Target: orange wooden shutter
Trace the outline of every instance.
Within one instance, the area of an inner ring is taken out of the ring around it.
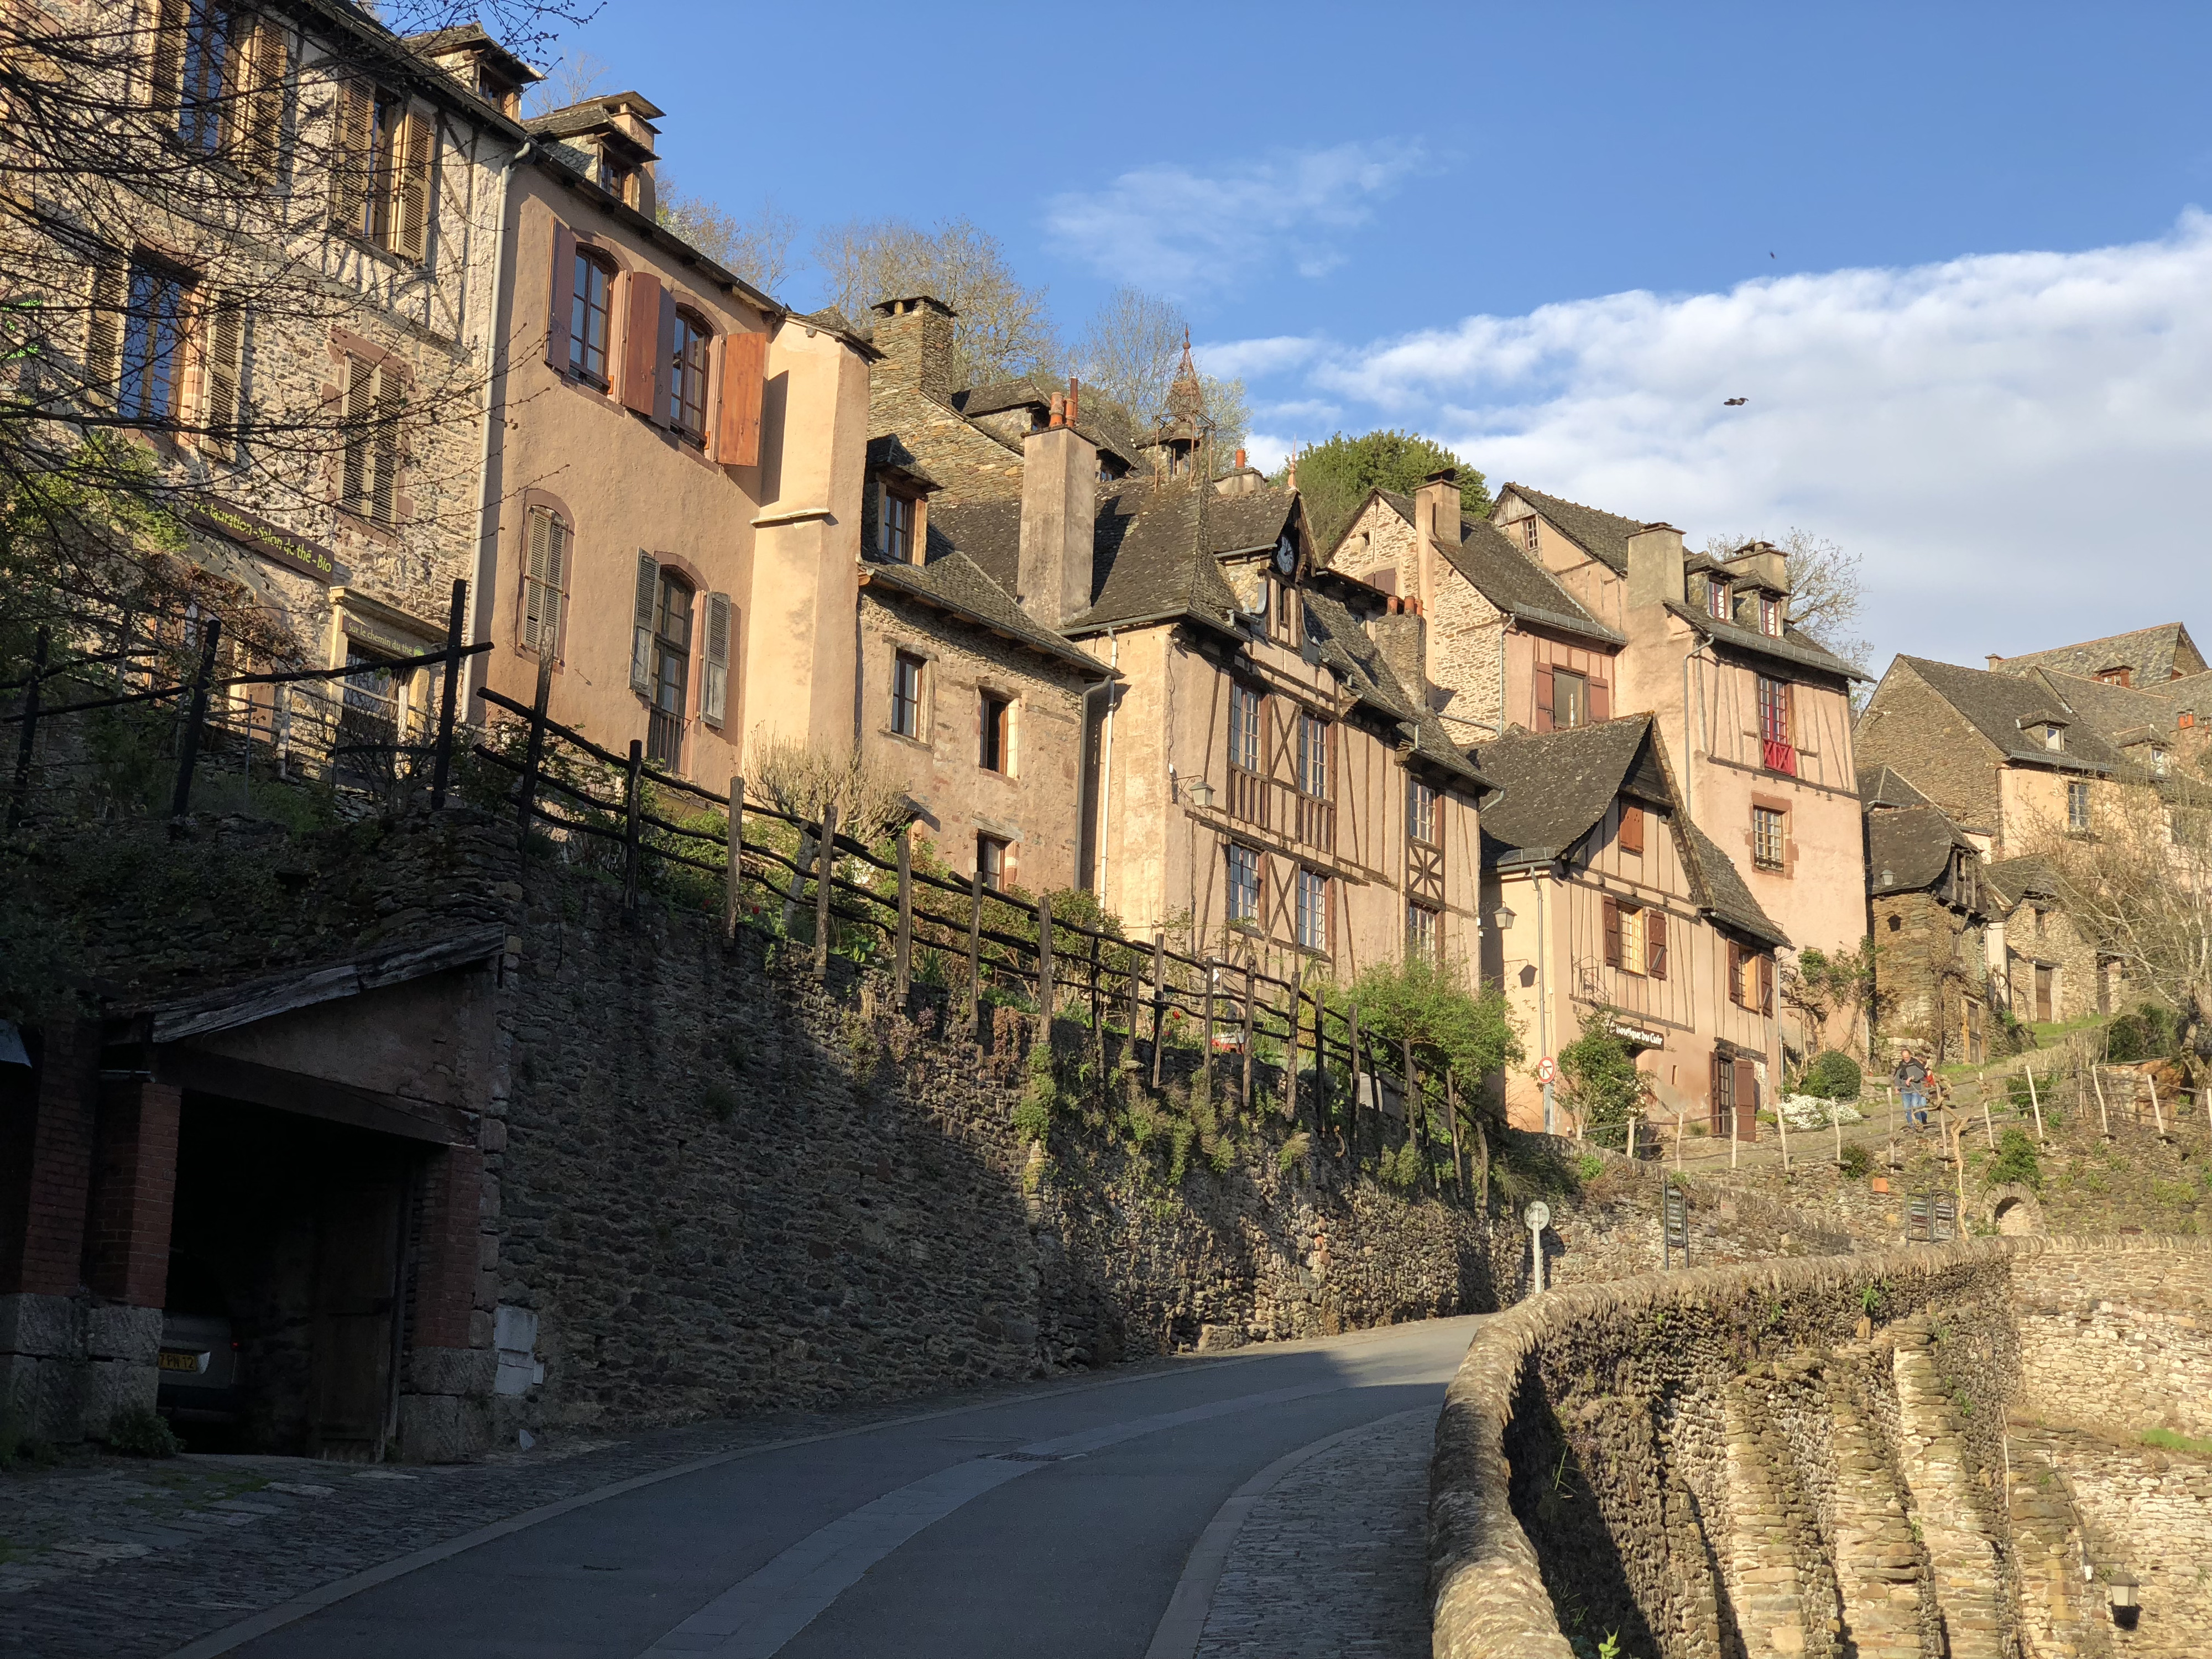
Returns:
[[[410,263],[421,264],[427,257],[433,199],[431,187],[434,133],[431,123],[421,113],[410,111],[404,118],[398,138],[396,177],[393,181],[393,220],[397,228],[395,251]]]
[[[660,297],[655,345],[653,420],[672,428],[681,425],[680,411],[672,413],[672,401],[676,391],[673,358],[678,316],[674,293],[664,288]]]
[[[1588,712],[1590,723],[1601,723],[1610,719],[1609,689],[1606,683],[1593,678],[1587,682]]]
[[[1601,906],[1604,957],[1607,965],[1616,968],[1623,966],[1621,915],[1618,902],[1609,896],[1603,898]]]
[[[1775,959],[1770,951],[1759,957],[1759,1012],[1771,1017],[1774,1011]]]
[[[570,333],[577,242],[574,230],[556,221],[554,227],[551,270],[549,288],[549,322],[546,354],[548,365],[565,375],[570,365]]]
[[[1623,800],[1620,805],[1620,826],[1618,840],[1621,850],[1626,853],[1640,855],[1645,851],[1644,814],[1640,805]]]
[[[1654,908],[1646,915],[1647,973],[1651,979],[1662,981],[1667,978],[1668,956],[1668,920],[1664,912]]]
[[[621,396],[624,406],[651,417],[655,413],[656,363],[661,319],[661,284],[657,276],[640,271],[628,277]]]
[[[726,336],[723,349],[720,398],[715,447],[715,459],[723,465],[749,466],[758,463],[767,338],[766,333],[739,331]]]
[[[1554,700],[1553,669],[1549,665],[1537,666],[1535,672],[1534,727],[1536,732],[1546,732],[1554,729]]]
[[[370,132],[374,112],[374,92],[367,82],[349,78],[341,88],[336,132],[331,155],[331,216],[333,228],[343,234],[359,234],[363,228],[364,211],[375,160],[370,153]]]

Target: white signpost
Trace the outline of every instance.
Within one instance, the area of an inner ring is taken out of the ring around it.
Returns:
[[[1531,1231],[1533,1267],[1531,1296],[1540,1295],[1546,1288],[1542,1232],[1550,1222],[1551,1215],[1547,1206],[1541,1200],[1532,1201],[1524,1211],[1524,1221]]]

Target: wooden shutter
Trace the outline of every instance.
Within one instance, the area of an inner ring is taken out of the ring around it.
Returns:
[[[125,261],[110,255],[96,261],[92,272],[83,380],[88,400],[100,408],[114,406],[121,369],[121,352],[128,296],[129,269]]]
[[[1618,843],[1623,852],[1640,855],[1645,851],[1645,817],[1641,805],[1622,799],[1619,804],[1619,822]]]
[[[1606,683],[1591,678],[1586,683],[1586,694],[1588,701],[1588,720],[1590,724],[1601,723],[1610,719],[1609,688]]]
[[[1778,688],[1778,697],[1782,726],[1781,739],[1795,747],[1797,742],[1794,706],[1794,682],[1782,682]]]
[[[706,647],[702,694],[702,716],[706,723],[720,730],[726,720],[727,684],[732,631],[732,605],[728,595],[714,592],[708,596],[706,612]]]
[[[548,365],[564,376],[570,364],[570,327],[577,242],[574,230],[556,220],[553,226],[551,271],[549,284],[549,319],[546,353]]]
[[[1709,1116],[1711,1127],[1717,1133],[1723,1128],[1725,1109],[1724,1086],[1727,1081],[1724,1073],[1728,1062],[1719,1049],[1716,1048],[1711,1057],[1709,1091]]]
[[[764,370],[768,337],[765,333],[738,331],[726,337],[723,348],[720,397],[714,459],[725,465],[752,465],[758,463]],[[916,562],[921,562],[921,548],[915,548]]]
[[[394,251],[410,263],[421,264],[427,258],[431,201],[434,126],[422,114],[411,111],[404,118],[397,147],[398,162],[394,180],[393,220],[396,227]]]
[[[1662,981],[1667,978],[1668,957],[1668,918],[1662,910],[1654,908],[1646,913],[1647,973],[1651,979]]]
[[[1554,696],[1553,668],[1547,665],[1540,665],[1535,670],[1534,690],[1534,704],[1533,716],[1534,729],[1539,732],[1547,732],[1554,729]]]
[[[152,46],[149,88],[149,104],[155,112],[173,115],[179,109],[189,0],[155,0],[152,11],[155,33]]]
[[[244,328],[243,309],[239,301],[224,297],[205,307],[201,321],[199,394],[196,408],[196,446],[211,456],[228,457],[237,442]]]
[[[370,152],[370,130],[374,112],[374,88],[365,81],[349,78],[341,84],[331,152],[331,217],[333,227],[341,233],[356,235],[361,231],[374,159]]]
[[[1759,1012],[1770,1018],[1774,1012],[1775,961],[1771,952],[1760,954],[1758,959],[1759,991]]]
[[[374,459],[374,490],[368,514],[374,524],[389,527],[396,522],[397,483],[400,460],[400,432],[405,398],[397,376],[386,368],[376,372],[372,448]]]
[[[623,348],[623,368],[619,380],[621,400],[627,408],[651,417],[655,414],[656,355],[660,330],[661,285],[657,276],[639,271],[628,276]]]
[[[374,406],[375,373],[371,365],[359,357],[349,356],[346,360],[347,380],[343,415],[342,506],[351,511],[362,512],[371,489],[368,473],[373,446],[371,419]]]
[[[1741,969],[1742,953],[1740,947],[1731,940],[1725,943],[1725,968],[1729,999],[1736,1006],[1745,1006]]]
[[[631,689],[641,695],[650,696],[652,685],[653,631],[659,574],[659,565],[649,552],[639,550],[634,603],[634,647],[630,674]]]
[[[678,316],[674,294],[664,287],[660,296],[655,349],[652,418],[659,423],[676,428],[681,426],[680,413],[672,414],[671,406],[676,390],[673,356]]]
[[[1607,965],[1615,968],[1623,967],[1621,915],[1619,904],[1613,897],[1607,896],[1601,902],[1604,958]]]
[[[529,514],[526,555],[527,580],[524,582],[524,609],[521,644],[524,649],[544,654],[557,654],[568,543],[568,527],[556,514],[541,509]]]
[[[289,32],[272,17],[254,17],[240,53],[246,82],[234,115],[237,129],[231,152],[240,168],[253,178],[270,180],[276,175],[280,152],[283,103],[289,70]]]

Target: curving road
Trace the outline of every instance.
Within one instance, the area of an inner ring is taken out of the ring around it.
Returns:
[[[1215,1583],[1246,1514],[1307,1457],[1358,1455],[1367,1425],[1435,1411],[1476,1324],[1467,1316],[1255,1350],[1224,1360],[1085,1383],[720,1459],[668,1478],[608,1488],[523,1527],[495,1528],[412,1570],[364,1584],[276,1629],[239,1628],[183,1651],[274,1659],[663,1659],[708,1654],[720,1659],[839,1659],[885,1654],[947,1659],[1051,1653],[1058,1659],[1181,1659],[1196,1651]]]

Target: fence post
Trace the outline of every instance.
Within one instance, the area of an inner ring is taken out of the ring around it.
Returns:
[[[518,824],[522,848],[526,854],[535,811],[535,793],[543,763],[553,667],[550,650],[541,650],[523,770],[520,784]]]
[[[830,917],[837,810],[833,801],[823,807],[818,831],[816,860],[816,909],[813,948],[813,970],[817,979],[826,976],[830,946]]]
[[[1052,936],[1052,925],[1048,895],[1040,894],[1037,905],[1039,935],[1039,952],[1037,967],[1039,1016],[1041,1036],[1049,1046],[1054,1009],[1054,964]]]
[[[1322,998],[1317,990],[1312,995],[1314,1016],[1313,1048],[1315,1076],[1314,1104],[1315,1131],[1317,1136],[1326,1129],[1328,1112],[1328,1093],[1326,1080]],[[1295,1050],[1295,1029],[1292,1046]]]
[[[460,578],[453,582],[448,632],[446,646],[438,732],[434,753],[431,801],[433,810],[442,809],[447,788],[455,719],[467,582]]]
[[[1165,961],[1164,933],[1156,930],[1152,950],[1152,1087],[1156,1091],[1161,1087],[1163,1078],[1164,1017],[1166,1009]]]
[[[1218,969],[1210,957],[1204,965],[1206,976],[1202,998],[1202,1029],[1201,1063],[1208,1099],[1212,1098],[1214,1079],[1213,1044],[1212,1041],[1215,1010],[1215,983]]]
[[[895,951],[895,989],[900,1011],[903,1013],[907,1007],[910,987],[912,933],[911,840],[908,832],[902,828],[896,838],[897,922]]]
[[[1401,1039],[1401,1080],[1402,1099],[1407,1121],[1409,1143],[1413,1146],[1421,1172],[1428,1173],[1425,1137],[1422,1131],[1422,1109],[1417,1098],[1419,1091],[1410,1036]]]
[[[1285,1018],[1286,1030],[1284,1053],[1285,1095],[1290,1122],[1295,1133],[1297,1121],[1299,1091],[1297,1073],[1297,1057],[1302,994],[1295,981],[1291,986]]]
[[[1105,1007],[1101,988],[1101,941],[1094,933],[1090,938],[1088,972],[1094,1075],[1103,1091],[1105,1042]]]
[[[736,948],[741,902],[743,829],[744,781],[741,775],[734,775],[730,779],[726,825],[726,852],[723,917],[723,935],[726,948]]]
[[[206,714],[209,688],[213,674],[221,629],[220,618],[208,617],[202,626],[202,658],[195,675],[185,729],[180,738],[179,765],[171,815],[173,829],[180,828],[188,811],[192,776]]]
[[[1350,1089],[1348,1111],[1352,1159],[1356,1171],[1358,1157],[1359,1103],[1362,1074],[1357,1005],[1353,1004],[1347,1010],[1348,1028],[1347,1042],[1350,1073]]]
[[[1254,998],[1254,968],[1249,961],[1244,966],[1241,1038],[1242,1057],[1241,1108],[1249,1112],[1252,1106],[1253,1089],[1255,1021]]]
[[[1445,1075],[1449,1140],[1454,1165],[1455,1189],[1463,1200],[1466,1194],[1466,1176],[1462,1150],[1455,1086],[1455,1073],[1448,1067]]]
[[[968,1018],[972,1036],[981,1044],[980,1011],[980,957],[982,875],[980,865],[971,876],[971,910],[968,944]]]
[[[641,784],[643,766],[643,741],[635,738],[630,741],[625,784],[625,824],[623,908],[626,915],[634,916],[638,909],[641,843]]]
[[[18,751],[8,817],[8,828],[12,832],[20,823],[27,797],[42,690],[42,680],[49,653],[50,638],[49,629],[41,626],[35,634],[32,672],[27,687],[21,715]]]

